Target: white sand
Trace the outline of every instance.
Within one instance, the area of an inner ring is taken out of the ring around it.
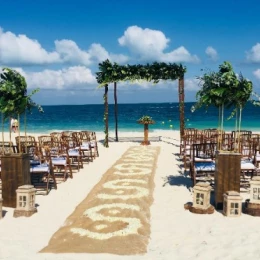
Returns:
[[[76,206],[84,199],[101,177],[130,146],[140,144],[132,142],[111,142],[109,148],[105,148],[99,143],[100,156],[94,162],[84,166],[82,170],[74,175],[74,179],[69,179],[64,183],[59,184],[57,190],[52,190],[47,196],[37,195],[36,200],[38,212],[29,218],[22,217],[13,219],[13,209],[4,207],[5,215],[0,221],[0,259],[27,259],[41,260],[46,259],[76,259],[114,260],[121,259],[169,260],[188,259],[260,259],[260,249],[259,245],[260,233],[260,218],[254,217],[244,214],[238,218],[228,218],[223,216],[221,212],[216,212],[211,215],[197,215],[184,210],[184,203],[192,201],[192,196],[189,178],[184,176],[180,166],[181,162],[175,154],[179,152],[179,133],[175,131],[163,132],[162,142],[151,142],[153,146],[161,146],[155,178],[154,202],[151,208],[151,236],[146,255],[128,256],[121,256],[106,254],[43,254],[37,252],[47,245],[51,237],[63,224],[65,220],[73,211]],[[119,136],[138,136],[143,137],[141,133],[119,133]],[[150,133],[150,136],[157,136],[162,133]],[[99,138],[103,139],[105,135],[101,134]]]

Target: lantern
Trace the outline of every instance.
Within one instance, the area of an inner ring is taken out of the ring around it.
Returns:
[[[223,213],[225,216],[232,217],[237,217],[241,215],[242,209],[242,198],[238,192],[234,191],[228,191],[223,195],[224,197],[223,209]]]
[[[196,208],[204,209],[208,209],[210,206],[210,195],[211,187],[209,183],[207,182],[198,182],[194,187],[194,188],[193,207]]]
[[[36,190],[33,185],[22,185],[24,186],[19,186],[17,190],[16,189],[16,193],[17,201],[16,199],[17,205],[16,203],[16,208],[14,211],[14,217],[17,217],[24,216],[28,217],[34,214],[37,210],[35,207],[35,198]]]
[[[254,176],[250,182],[250,202],[253,203],[260,204],[260,176],[255,176],[255,178]]]
[[[245,213],[254,216],[260,216],[260,176],[254,176],[250,182],[250,199],[247,199],[245,202]]]

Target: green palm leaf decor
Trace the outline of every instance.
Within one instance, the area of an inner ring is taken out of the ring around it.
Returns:
[[[197,77],[199,81],[199,85],[201,88],[196,94],[197,103],[192,107],[192,113],[203,106],[207,110],[211,106],[216,106],[219,110],[219,128],[222,133],[224,129],[224,109],[226,108],[231,109],[231,113],[227,119],[229,119],[236,115],[236,121],[235,130],[239,133],[241,128],[241,116],[243,108],[245,107],[248,101],[249,101],[255,105],[259,105],[260,103],[259,101],[253,100],[252,96],[257,96],[253,91],[253,85],[251,81],[243,77],[243,76],[240,72],[239,77],[233,70],[231,63],[225,61],[219,67],[219,71],[216,72],[212,71],[208,71],[201,76]],[[237,139],[239,137],[238,133]],[[220,139],[219,143],[222,141]]]
[[[0,72],[0,111],[2,115],[2,138],[4,142],[4,121],[10,119],[8,118],[17,116],[19,121],[20,115],[26,113],[26,111],[31,112],[33,107],[37,107],[40,112],[44,112],[43,111],[42,107],[31,100],[32,95],[39,91],[39,89],[33,90],[31,94],[27,94],[27,84],[25,79],[20,73],[15,70],[8,68],[3,68]],[[25,118],[25,127],[26,125],[26,115]],[[18,129],[20,134],[20,126]],[[17,123],[20,125],[20,122]],[[25,133],[26,136],[26,130]],[[11,137],[10,140],[11,142]]]
[[[143,116],[139,119],[136,121],[140,124],[154,124],[155,122],[152,118],[152,117],[145,115]]]

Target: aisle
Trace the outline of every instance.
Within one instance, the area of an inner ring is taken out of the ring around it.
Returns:
[[[109,253],[121,255],[133,255],[146,253],[150,235],[150,207],[153,201],[154,177],[160,147],[154,146],[139,146],[130,147],[116,163],[105,173],[101,179],[82,202],[77,206],[75,210],[67,219],[64,226],[59,229],[52,237],[47,247],[41,250],[41,252],[62,253]]]

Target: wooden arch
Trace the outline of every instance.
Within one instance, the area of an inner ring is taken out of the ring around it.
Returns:
[[[128,81],[144,80],[150,82],[157,83],[161,80],[179,80],[178,88],[179,94],[179,101],[180,123],[180,131],[181,137],[184,133],[184,126],[185,128],[184,119],[184,75],[186,71],[186,67],[173,63],[174,64],[161,63],[155,62],[151,64],[141,65],[119,65],[116,63],[112,64],[109,60],[105,60],[105,61],[99,64],[99,72],[96,73],[96,77],[99,87],[105,87],[105,92],[103,97],[104,101],[105,109],[104,113],[105,131],[104,129],[105,135],[104,146],[108,148],[108,99],[107,95],[108,91],[108,85],[114,82],[114,90],[115,112],[115,121],[116,141],[118,141],[117,124],[117,96],[116,92],[117,86],[117,82]]]

